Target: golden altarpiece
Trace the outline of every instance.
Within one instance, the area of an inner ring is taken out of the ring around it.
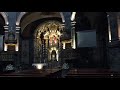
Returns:
[[[46,63],[50,61],[59,61],[60,59],[59,55],[62,45],[60,38],[62,34],[63,28],[61,22],[57,21],[48,21],[46,22],[45,22],[39,25],[37,28],[34,33],[34,63]]]

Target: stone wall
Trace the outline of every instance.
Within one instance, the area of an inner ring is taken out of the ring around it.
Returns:
[[[97,60],[98,56],[97,58],[97,52],[96,48],[81,48],[77,49],[76,50],[74,49],[68,49],[62,50],[62,54],[61,57],[62,55],[62,60],[65,61],[65,60],[70,63],[71,63],[76,67],[81,68],[81,67],[85,68],[92,67],[90,68],[95,67],[97,67],[99,63],[98,58]]]
[[[120,71],[120,48],[119,47],[115,47],[113,48],[109,48],[109,55],[110,65],[110,69],[113,71]]]
[[[29,64],[29,40],[22,40],[22,44],[21,53],[21,62],[27,64]]]

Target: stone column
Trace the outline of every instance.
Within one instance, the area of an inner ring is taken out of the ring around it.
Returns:
[[[15,56],[15,62],[17,66],[20,62],[20,57],[21,59],[20,54],[18,51],[20,50],[19,42],[20,44],[19,35],[20,31],[20,27],[18,26],[16,26],[16,34],[15,32],[16,36],[15,34],[15,40],[17,40],[17,43],[15,47],[15,51],[17,52]]]
[[[5,32],[4,41],[5,41],[6,39],[7,41],[8,37],[8,25],[5,25],[4,27],[5,31],[3,32]],[[5,44],[5,42],[4,43],[4,51],[7,51],[7,44]]]
[[[15,40],[17,40],[16,49],[16,51],[19,51],[19,37],[20,27],[18,26],[16,26],[16,35]]]
[[[118,38],[120,41],[120,13],[119,11],[117,16],[118,26]]]
[[[44,63],[47,63],[48,59],[48,39],[46,39],[45,42],[45,59]]]
[[[115,27],[113,27],[113,29],[116,34],[118,34],[116,35],[117,37],[116,37],[116,42],[115,42],[115,45],[113,44],[109,48],[110,67],[111,67],[111,71],[114,71],[114,72],[120,72],[120,48],[118,46],[119,46],[119,41],[117,41],[118,40],[120,39],[120,12],[117,12],[115,13],[115,16],[112,17],[114,18],[115,20],[113,20],[113,23],[117,25],[114,25]],[[111,15],[112,13],[114,14],[112,11]],[[111,22],[112,22],[112,21]],[[115,31],[116,31],[116,32]],[[118,36],[117,35],[118,35]]]
[[[59,51],[58,49],[59,56],[58,54],[59,61],[58,63],[61,67],[63,62],[64,62],[62,56],[62,48],[63,50],[62,45],[63,47],[62,42],[60,37],[59,42]],[[62,23],[62,30],[64,33],[65,29],[65,23]],[[61,31],[61,30],[60,29],[60,31]],[[62,34],[63,34],[63,33],[62,32]]]
[[[110,12],[112,13],[108,13],[108,18],[109,24],[109,28],[111,32],[111,42],[119,40],[118,39],[118,27],[117,14],[116,12]]]
[[[107,50],[108,36],[108,27],[107,14],[104,12],[97,12],[99,13],[95,13],[97,14],[96,17],[96,32],[97,46],[97,55],[98,53],[97,57],[97,61],[98,67],[103,68],[107,68],[108,66]]]
[[[77,22],[73,21],[71,23],[72,25],[71,32],[72,44],[71,44],[73,49],[76,49],[76,36],[75,27],[75,23]]]

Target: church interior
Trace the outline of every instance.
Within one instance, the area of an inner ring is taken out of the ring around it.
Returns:
[[[119,77],[120,67],[120,44],[119,40],[120,34],[120,12],[0,12],[0,76],[9,76],[38,77],[61,78],[75,78],[95,76],[100,77],[112,77],[116,76]]]

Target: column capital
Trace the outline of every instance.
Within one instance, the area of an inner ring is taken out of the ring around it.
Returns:
[[[8,30],[9,26],[8,25],[4,25],[6,26],[3,26],[5,30]]]
[[[19,33],[20,31],[20,27],[18,26],[16,26],[16,33]]]
[[[71,21],[71,23],[76,23],[76,21]]]
[[[72,21],[71,24],[73,26],[75,26],[76,22],[74,21]]]
[[[62,29],[60,30],[65,30],[65,23],[60,24],[62,25]]]
[[[16,26],[16,30],[20,30],[20,27],[18,26]]]
[[[63,28],[65,27],[65,23],[63,23],[61,24]]]

